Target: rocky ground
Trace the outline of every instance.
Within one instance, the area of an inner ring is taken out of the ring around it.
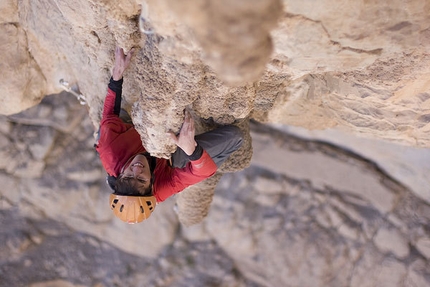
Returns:
[[[107,205],[109,191],[104,181],[104,172],[92,147],[94,130],[86,110],[69,94],[46,97],[40,105],[17,115],[1,117],[1,151],[0,254],[0,286],[361,286],[428,286],[430,282],[430,228],[430,206],[373,162],[354,153],[321,141],[306,140],[257,123],[251,124],[254,154],[250,167],[240,172],[223,175],[216,189],[208,216],[199,224],[187,227],[180,223],[174,207],[177,198],[172,198],[159,206],[151,219],[141,225],[129,226],[114,218]]]

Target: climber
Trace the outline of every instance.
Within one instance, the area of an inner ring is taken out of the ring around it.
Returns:
[[[235,151],[242,145],[242,134],[239,128],[233,125],[223,126],[211,131],[195,136],[194,120],[188,111],[185,111],[183,124],[178,135],[171,132],[167,133],[177,147],[176,151],[172,154],[170,160],[152,157],[143,146],[140,136],[134,127],[130,117],[121,107],[121,101],[123,78],[123,74],[129,65],[134,52],[133,48],[126,56],[123,49],[117,47],[115,51],[115,61],[104,104],[97,142],[95,146],[104,167],[108,174],[107,179],[108,185],[113,191],[109,199],[111,208],[116,216],[128,223],[138,223],[148,218],[154,210],[156,205],[189,186],[197,183],[212,176],[220,165]]]

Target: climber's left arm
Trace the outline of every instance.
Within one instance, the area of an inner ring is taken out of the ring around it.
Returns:
[[[103,111],[102,120],[114,115],[119,116],[120,111],[121,107],[122,87],[123,81],[123,72],[127,69],[129,65],[135,49],[131,49],[127,55],[124,54],[124,49],[117,47],[115,51],[115,62],[110,81],[108,87],[108,91],[105,99]]]

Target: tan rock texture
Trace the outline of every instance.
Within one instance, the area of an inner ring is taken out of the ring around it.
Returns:
[[[335,126],[364,136],[375,137],[417,146],[428,147],[429,82],[430,4],[422,0],[382,2],[343,1],[341,6],[334,0],[317,1],[278,1],[274,0],[244,1],[97,1],[7,1],[2,2],[2,67],[5,74],[2,83],[3,90],[9,91],[0,112],[4,114],[12,114],[38,103],[45,95],[60,92],[59,79],[63,78],[78,85],[81,91],[87,98],[93,123],[97,126],[103,97],[112,62],[114,46],[119,45],[128,50],[134,46],[141,48],[127,77],[125,98],[136,111],[134,115],[145,143],[153,154],[167,156],[172,148],[163,137],[166,129],[178,130],[181,120],[181,110],[190,104],[199,118],[213,118],[218,123],[230,123],[237,119],[252,116],[263,121],[291,124],[313,129],[322,129]],[[139,24],[143,21],[152,27],[153,34],[140,33]]]
[[[276,25],[278,20],[282,14],[282,2],[278,0],[259,0],[251,2],[246,0],[232,1],[225,0],[217,1],[180,1],[165,0],[161,1],[148,1],[147,10],[143,10],[142,17],[151,16],[152,7],[156,10],[171,11],[177,22],[185,24],[190,31],[188,36],[196,40],[202,50],[202,58],[217,74],[220,79],[232,85],[237,85],[258,80],[271,56],[273,47],[270,32]],[[162,17],[151,17],[154,21],[155,30],[158,31],[158,25],[166,29],[172,29],[166,25]]]
[[[0,266],[0,277],[6,286],[70,285],[77,286],[330,286],[429,286],[428,232],[430,189],[426,189],[428,168],[413,167],[405,158],[398,157],[400,176],[363,157],[317,141],[311,142],[264,128],[250,121],[303,127],[310,130],[331,129],[417,148],[430,148],[430,2],[421,0],[366,1],[258,0],[251,1],[93,0],[62,1],[54,0],[5,0],[0,2],[1,99],[0,150],[0,217],[2,224],[0,253],[4,259]],[[191,110],[197,124],[197,133],[225,124],[237,124],[245,133],[245,145],[229,159],[216,176],[161,204],[146,225],[128,226],[116,221],[108,208],[104,172],[92,148],[116,46],[138,50],[125,76],[124,91],[124,108],[129,111],[147,149],[153,156],[168,157],[175,147],[164,133],[181,129],[184,108]],[[86,98],[87,106],[80,106],[68,93],[47,97],[62,92],[61,78]]]
[[[268,121],[300,126],[310,129],[322,129],[336,126],[342,129],[364,136],[376,137],[409,145],[428,147],[429,127],[427,116],[429,109],[428,93],[430,87],[429,78],[429,56],[430,42],[429,15],[430,3],[423,1],[392,1],[385,3],[381,1],[343,1],[341,5],[335,1],[284,1],[287,14],[273,32],[275,47],[272,64],[277,64],[278,70],[289,71],[293,75],[292,80],[282,95],[277,97],[273,109],[269,112]]]

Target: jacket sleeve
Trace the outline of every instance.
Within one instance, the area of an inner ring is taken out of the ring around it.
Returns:
[[[201,155],[197,160],[192,160],[183,168],[170,168],[170,172],[168,177],[163,178],[163,182],[159,187],[155,194],[158,202],[161,202],[165,200],[169,197],[184,190],[187,187],[202,181],[210,177],[216,173],[217,167],[213,160],[205,150],[201,149]]]
[[[120,81],[114,81],[112,77],[111,76],[108,86],[108,90],[107,94],[105,98],[102,117],[102,121],[111,116],[119,116],[121,107],[122,88],[123,80],[123,79],[118,80]]]

